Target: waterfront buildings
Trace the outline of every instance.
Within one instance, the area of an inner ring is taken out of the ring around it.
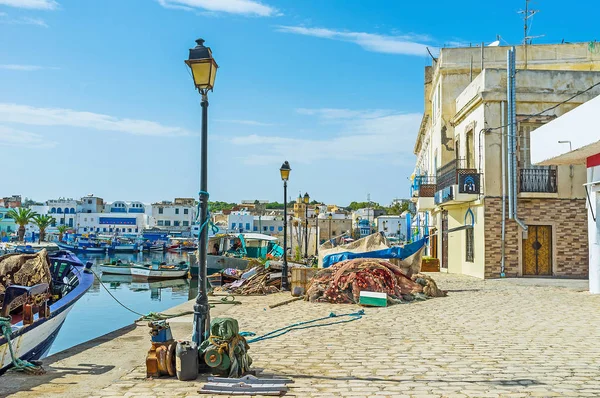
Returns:
[[[22,203],[21,196],[19,195],[10,195],[12,196],[4,197],[0,198],[0,207],[9,208],[16,208],[21,207]]]
[[[5,240],[8,236],[17,231],[18,227],[14,220],[6,215],[7,212],[10,211],[10,208],[0,207],[0,241]]]
[[[585,277],[588,273],[587,223],[585,219],[585,166],[556,164],[540,167],[531,163],[531,131],[600,94],[600,87],[591,87],[600,80],[600,55],[588,50],[588,43],[573,44],[528,46],[527,59],[523,50],[517,48],[516,101],[517,127],[516,155],[518,160],[514,180],[517,187],[517,221],[503,217],[502,207],[506,200],[508,173],[502,174],[503,154],[502,147],[506,148],[507,99],[506,58],[508,47],[464,48],[443,48],[431,67],[425,67],[425,108],[414,149],[417,159],[411,192],[418,212],[415,222],[416,236],[430,235],[429,254],[440,259],[442,271],[469,274],[480,278],[501,276],[546,275]]]
[[[196,200],[192,198],[175,198],[174,201],[165,201],[153,203],[151,207],[151,216],[149,220],[149,227],[156,229],[181,233],[182,232],[189,232],[197,217],[197,209]]]
[[[548,165],[560,165],[575,172],[575,168],[586,167],[586,180],[583,186],[587,201],[587,215],[589,258],[589,293],[600,294],[600,222],[598,216],[600,209],[600,132],[597,126],[596,117],[600,112],[600,95],[575,109],[539,128],[531,134],[531,163],[541,166]]]
[[[391,238],[395,238],[401,241],[406,241],[408,236],[407,233],[407,220],[405,215],[385,215],[377,217],[376,221],[377,227],[377,231],[383,233],[386,237]]]

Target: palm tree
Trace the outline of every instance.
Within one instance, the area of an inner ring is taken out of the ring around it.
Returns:
[[[19,225],[18,232],[18,240],[23,242],[25,234],[25,226],[38,214],[30,209],[24,208],[20,208],[16,209],[10,209],[5,215],[13,219],[15,223]]]
[[[48,215],[36,215],[33,219],[33,223],[37,226],[38,226],[40,232],[39,239],[40,242],[44,240],[45,236],[46,229],[54,223],[55,223],[55,219],[52,216]]]
[[[59,225],[57,228],[57,229],[59,233],[59,242],[63,240],[63,237],[64,233],[68,231],[70,227],[66,225]]]

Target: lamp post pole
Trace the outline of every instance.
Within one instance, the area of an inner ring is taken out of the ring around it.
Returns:
[[[208,107],[208,91],[212,91],[218,66],[212,55],[211,49],[204,46],[204,39],[196,40],[197,46],[189,51],[189,58],[185,62],[190,67],[195,86],[201,95],[202,120],[201,124],[200,185],[199,199],[200,207],[200,226],[198,240],[198,253],[199,277],[198,294],[195,301],[193,322],[192,341],[199,346],[208,336],[210,321],[210,308],[208,302],[206,260],[207,256],[208,218],[207,157],[208,133],[207,129]]]
[[[304,257],[308,259],[308,225],[309,227],[308,220],[308,205],[310,201],[309,193],[305,193],[303,199],[305,207],[305,250]]]
[[[319,241],[318,237],[319,229],[318,224],[319,226],[319,215],[318,206],[316,210],[315,209],[316,217],[316,223],[315,242],[315,256],[318,256],[318,251]]]
[[[287,250],[287,215],[287,183],[291,169],[287,160],[282,165],[280,169],[280,174],[284,184],[284,233],[283,252],[284,250],[283,259],[281,285],[282,290],[289,290],[288,279],[288,273]]]
[[[287,251],[287,180],[284,180],[284,239],[284,248],[283,246],[284,252],[283,258],[282,275],[282,290],[288,290],[289,286],[288,285],[288,274]]]
[[[329,221],[329,239],[331,242],[331,223],[332,217],[331,212],[328,217]]]

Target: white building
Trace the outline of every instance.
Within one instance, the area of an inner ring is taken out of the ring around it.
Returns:
[[[283,234],[283,216],[263,215],[262,217],[254,216],[253,225],[253,231],[256,232],[268,235],[278,235]]]
[[[569,165],[572,171],[576,165],[587,165],[587,180],[584,185],[587,198],[588,240],[589,254],[589,285],[590,293],[600,294],[600,220],[598,216],[600,209],[600,131],[596,118],[600,111],[600,95],[533,131],[531,135],[531,163],[539,165]]]
[[[100,213],[104,211],[104,201],[102,198],[96,197],[92,194],[82,197],[78,204],[76,212],[79,213]]]
[[[67,225],[73,228],[76,224],[76,214],[79,202],[73,199],[59,198],[60,199],[46,201],[44,205],[34,205],[30,207],[31,210],[41,215],[50,215],[54,217],[56,221],[55,225]]]
[[[164,201],[152,204],[151,211],[151,216],[149,222],[149,227],[154,228],[177,232],[189,232],[197,217],[197,210],[196,201],[191,198],[175,198],[174,202]]]
[[[83,234],[88,233],[113,234],[133,234],[142,232],[147,225],[148,217],[145,213],[120,213],[77,213],[76,227],[77,233]]]
[[[406,235],[407,231],[406,218],[404,215],[385,215],[377,217],[376,221],[377,225],[377,231],[383,233],[387,237],[393,237],[397,238],[401,241],[408,240]]]
[[[254,228],[254,216],[250,212],[243,210],[239,211],[232,211],[227,217],[227,228],[232,232],[240,232],[238,233],[247,232],[252,232]]]

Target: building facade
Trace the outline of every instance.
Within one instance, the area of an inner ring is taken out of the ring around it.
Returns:
[[[440,259],[441,271],[467,274],[482,278],[506,276],[547,275],[581,277],[587,275],[587,228],[585,217],[584,167],[556,165],[539,167],[531,163],[531,131],[587,101],[600,92],[597,87],[571,99],[600,80],[600,55],[589,53],[587,43],[582,44],[529,46],[526,70],[523,50],[517,48],[516,101],[516,166],[512,175],[508,167],[507,96],[506,47],[484,47],[483,71],[472,63],[483,51],[475,48],[444,48],[432,66],[425,69],[425,109],[414,150],[417,158],[411,191],[418,213],[414,219],[418,237],[429,236],[429,254]],[[509,182],[516,185],[516,218],[509,220],[507,198]]]
[[[600,112],[600,95],[577,108],[539,128],[531,135],[532,149],[531,159],[534,164],[543,166],[548,165],[562,165],[571,168],[585,166],[586,170],[586,181],[583,187],[587,198],[587,216],[589,259],[589,291],[593,294],[600,294],[600,222],[598,215],[600,208],[600,136],[596,122],[596,117]]]
[[[168,201],[164,201],[152,204],[151,211],[151,216],[149,226],[153,228],[177,232],[190,232],[192,226],[196,220],[197,214],[197,210],[196,201],[192,198],[175,198],[174,202]]]
[[[386,237],[391,238],[395,238],[401,241],[405,241],[408,239],[407,230],[407,221],[406,216],[402,215],[385,215],[377,217],[376,221],[377,227],[377,231],[383,233]]]

